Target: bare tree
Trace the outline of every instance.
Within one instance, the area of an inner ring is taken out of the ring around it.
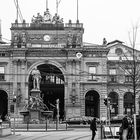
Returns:
[[[132,91],[133,96],[133,100],[134,110],[133,114],[135,114],[134,117],[134,132],[135,140],[137,139],[137,134],[136,136],[137,131],[136,126],[136,98],[137,96],[140,92],[140,51],[139,51],[135,49],[136,45],[137,38],[138,24],[135,27],[134,25],[132,29],[132,33],[133,34],[129,33],[129,39],[131,48],[130,51],[129,55],[124,53],[122,57],[121,56],[121,61],[119,62],[119,66],[125,74],[125,78],[128,78],[129,79],[129,83],[125,84],[124,84],[128,89]]]
[[[125,78],[127,78],[129,82],[130,83],[124,84],[128,89],[132,91],[134,99],[133,101],[134,103],[133,102],[134,108],[134,112],[132,113],[136,114],[136,96],[140,91],[140,61],[139,56],[140,52],[139,51],[135,49],[136,45],[137,34],[138,26],[136,26],[132,28],[132,39],[129,32],[129,36],[130,44],[132,48],[129,50],[131,50],[129,55],[124,53],[123,53],[120,61],[119,62],[119,67],[122,69],[123,73],[124,75],[125,73]]]

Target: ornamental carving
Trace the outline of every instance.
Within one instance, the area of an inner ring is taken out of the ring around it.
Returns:
[[[71,46],[75,47],[81,45],[82,39],[81,35],[72,34],[68,34],[67,37],[67,46]]]
[[[40,13],[37,13],[37,16],[35,16],[33,15],[31,22],[34,24],[41,24],[45,23],[50,24],[59,24],[63,23],[63,18],[60,18],[59,14],[58,16],[57,13],[52,17],[48,9],[44,12],[44,13],[43,17]]]
[[[19,48],[22,46],[26,46],[27,40],[27,36],[26,32],[14,32],[12,36],[13,36],[12,41],[12,43],[13,45],[18,47]]]
[[[31,34],[29,38],[29,40],[42,40],[43,36],[44,35],[36,34]]]

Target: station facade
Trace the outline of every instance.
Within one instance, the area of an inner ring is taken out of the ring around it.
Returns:
[[[41,73],[41,79],[40,88],[41,92],[40,95],[44,102],[48,107],[49,109],[54,111],[54,118],[55,116],[55,112],[56,100],[59,99],[59,107],[60,119],[63,119],[75,116],[93,116],[98,118],[107,117],[107,108],[103,101],[108,96],[110,99],[110,111],[112,116],[115,116],[119,114],[133,114],[134,110],[133,99],[134,99],[132,89],[127,87],[124,83],[129,83],[129,76],[126,80],[126,75],[122,76],[119,75],[118,65],[122,56],[123,52],[132,56],[132,49],[124,45],[123,42],[117,40],[109,43],[108,44],[104,38],[102,45],[91,44],[83,42],[84,29],[83,24],[78,21],[73,24],[71,20],[64,24],[62,19],[56,14],[51,18],[48,8],[43,15],[38,14],[29,24],[24,21],[18,24],[16,20],[11,26],[11,44],[0,45],[0,105],[0,112],[1,116],[10,115],[13,113],[13,97],[17,96],[16,111],[18,115],[28,103],[30,94],[33,87],[33,80],[31,74],[32,70],[36,67]],[[139,94],[136,95],[136,111],[138,114],[139,108]],[[139,51],[136,52],[139,58]]]

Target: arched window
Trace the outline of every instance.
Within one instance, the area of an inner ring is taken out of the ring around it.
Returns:
[[[132,93],[131,92],[127,92],[126,94],[125,92],[124,99],[124,114],[127,114],[132,115],[134,112],[134,97]]]
[[[2,120],[3,120],[7,119],[5,118],[8,112],[8,97],[6,92],[2,90],[0,90],[0,115]]]
[[[99,103],[100,99],[99,101],[99,95],[96,91],[92,90],[92,91],[87,92],[85,98],[85,116],[99,117],[100,114],[98,113],[100,112],[99,107]]]
[[[118,94],[115,92],[111,92],[108,97],[109,97],[110,101],[109,99],[110,103],[110,116],[112,117],[117,115],[118,113]]]

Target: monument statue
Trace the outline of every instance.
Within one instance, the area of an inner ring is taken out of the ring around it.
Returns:
[[[28,109],[34,109],[45,110],[49,110],[47,106],[43,103],[43,99],[41,97],[37,96],[33,97],[34,96],[30,96],[29,99]]]
[[[40,90],[40,88],[41,76],[40,72],[37,68],[36,66],[32,71],[31,74],[33,78],[33,89],[37,89]]]

